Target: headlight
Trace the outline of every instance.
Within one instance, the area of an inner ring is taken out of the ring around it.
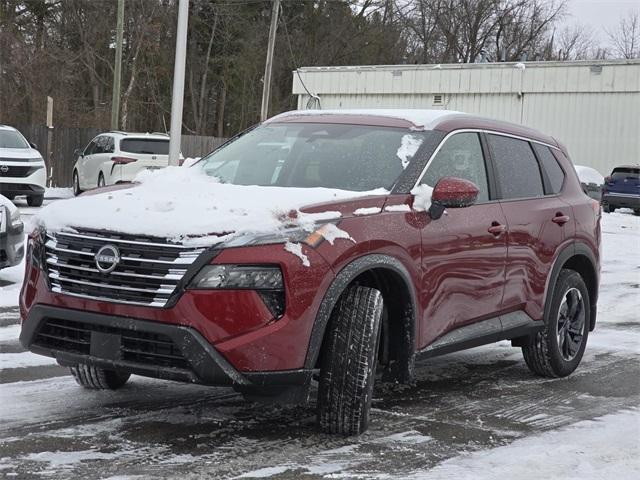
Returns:
[[[193,279],[189,287],[193,289],[233,289],[256,290],[267,307],[276,319],[283,315],[285,307],[285,298],[283,276],[279,267],[266,265],[206,265]]]
[[[24,230],[24,225],[21,219],[20,211],[17,209],[11,213],[10,216],[10,222],[12,233],[20,233]]]

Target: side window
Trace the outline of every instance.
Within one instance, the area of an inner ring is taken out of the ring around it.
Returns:
[[[114,141],[113,137],[106,137],[106,145],[104,151],[104,153],[114,153]]]
[[[95,153],[96,141],[98,139],[93,139],[87,146],[84,151],[84,156],[90,155],[94,153]]]
[[[489,134],[488,139],[495,165],[497,179],[504,199],[526,198],[543,196],[544,192],[542,179],[539,165],[529,142],[505,136]]]
[[[540,161],[542,167],[546,175],[550,189],[546,194],[556,194],[560,192],[564,183],[565,175],[557,160],[549,148],[546,146],[538,144],[534,144],[534,148]]]
[[[97,138],[96,142],[96,146],[93,153],[95,154],[106,153],[107,143],[109,138],[105,136],[101,136]]]
[[[478,133],[459,133],[450,137],[440,149],[429,165],[421,182],[430,186],[434,187],[441,178],[448,176],[463,178],[472,182],[478,187],[479,193],[477,203],[489,201],[489,192],[487,174],[480,139]]]

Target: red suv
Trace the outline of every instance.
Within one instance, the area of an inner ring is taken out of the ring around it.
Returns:
[[[287,112],[245,132],[185,171],[219,178],[218,189],[245,190],[258,205],[271,202],[268,192],[294,192],[302,202],[299,209],[279,214],[284,226],[307,214],[314,218],[302,228],[281,228],[276,234],[260,231],[255,222],[240,231],[233,221],[207,248],[190,243],[215,220],[215,205],[199,221],[199,233],[186,232],[182,242],[143,230],[136,222],[122,223],[122,228],[96,228],[100,218],[124,217],[140,210],[134,195],[145,183],[122,191],[102,193],[104,209],[78,212],[71,229],[51,221],[56,203],[42,210],[41,225],[29,238],[25,283],[20,298],[23,346],[68,366],[78,383],[90,389],[117,389],[133,374],[212,385],[229,385],[249,398],[279,402],[304,402],[317,383],[318,422],[322,431],[350,435],[367,429],[374,379],[411,383],[416,360],[503,340],[522,348],[526,364],[536,375],[564,377],[575,371],[584,353],[588,335],[595,327],[599,278],[600,206],[583,192],[565,148],[553,138],[520,126],[448,111],[348,110]],[[71,212],[94,197],[68,200],[56,212]],[[132,198],[128,209],[108,209],[123,191]],[[163,218],[168,226],[180,220],[168,206]],[[170,193],[168,188],[156,192],[159,198]],[[317,192],[328,192],[320,204]]]

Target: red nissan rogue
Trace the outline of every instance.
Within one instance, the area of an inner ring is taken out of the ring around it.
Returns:
[[[317,388],[318,423],[322,431],[350,435],[367,430],[374,380],[412,382],[416,360],[504,340],[521,349],[531,372],[546,377],[565,377],[577,368],[596,320],[599,277],[600,206],[584,194],[565,148],[556,139],[525,127],[454,112],[418,110],[289,111],[247,131],[188,168],[148,173],[169,183],[149,189],[147,180],[52,204],[41,212],[38,228],[29,236],[25,283],[20,296],[23,346],[69,367],[78,384],[90,389],[118,389],[132,374],[234,388],[248,398],[278,402],[305,402]],[[191,204],[180,210],[181,196],[173,191],[183,191]],[[278,201],[295,197],[297,208]],[[162,231],[185,230],[180,237]],[[196,217],[185,223],[192,208]]]

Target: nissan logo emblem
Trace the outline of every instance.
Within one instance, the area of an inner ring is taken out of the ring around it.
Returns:
[[[0,173],[7,173],[9,171],[9,167],[6,165],[1,165],[0,168]]]
[[[120,253],[117,247],[113,245],[105,245],[99,249],[95,256],[95,260],[96,266],[100,272],[107,274],[113,271],[117,266],[121,260]]]

